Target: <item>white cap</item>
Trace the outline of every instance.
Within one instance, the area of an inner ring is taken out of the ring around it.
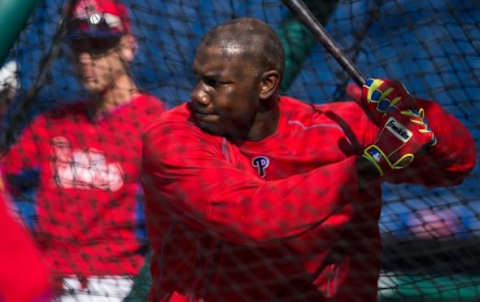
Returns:
[[[17,77],[17,73],[18,67],[17,63],[14,61],[8,61],[0,70],[0,90],[7,88],[7,86],[12,88],[16,90],[20,87],[20,83]]]

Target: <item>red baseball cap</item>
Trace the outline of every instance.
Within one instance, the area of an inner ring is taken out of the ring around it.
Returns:
[[[74,7],[68,23],[67,31],[67,37],[71,39],[88,37],[99,38],[107,38],[118,37],[131,32],[130,20],[126,6],[118,1],[112,0],[79,0]]]

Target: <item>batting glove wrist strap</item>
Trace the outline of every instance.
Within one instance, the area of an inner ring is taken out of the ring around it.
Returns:
[[[401,155],[395,162],[391,162],[390,158],[383,151],[379,146],[375,145],[371,145],[365,148],[364,152],[362,156],[372,163],[379,173],[380,176],[384,176],[386,171],[406,168],[410,163],[412,163],[415,157],[414,153],[409,153]]]

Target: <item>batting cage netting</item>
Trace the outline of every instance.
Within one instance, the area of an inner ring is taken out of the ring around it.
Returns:
[[[480,106],[477,99],[480,94],[480,3],[476,1],[450,0],[344,0],[306,1],[307,4],[329,33],[366,77],[397,79],[406,85],[412,95],[436,101],[464,124],[470,131],[477,147],[480,140]],[[312,104],[330,103],[348,99],[345,90],[351,79],[332,57],[295,18],[279,0],[247,0],[241,1],[219,0],[124,0],[130,12],[132,32],[138,43],[137,53],[131,65],[132,75],[139,87],[161,99],[170,108],[188,101],[196,80],[192,68],[195,52],[204,34],[214,26],[231,19],[248,16],[263,20],[273,28],[279,36],[286,51],[285,73],[281,87],[282,93]],[[378,283],[378,301],[480,301],[480,201],[479,170],[477,166],[461,185],[435,188],[409,184],[382,184],[383,203],[379,223],[383,246],[382,265]],[[71,62],[71,51],[65,41],[65,8],[70,2],[62,0],[39,1],[26,27],[11,50],[7,59],[17,61],[19,85],[15,100],[9,109],[2,127],[2,146],[6,151],[15,143],[35,117],[65,104],[88,97],[75,75],[75,70]],[[47,181],[37,169],[22,172],[13,181],[18,187],[14,199],[25,221],[40,245],[57,236],[63,236],[71,230],[70,241],[56,246],[56,254],[63,266],[71,265],[68,278],[84,271],[83,266],[94,266],[117,260],[108,258],[110,248],[122,255],[122,236],[116,234],[116,213],[110,215],[120,201],[101,197],[95,193],[85,194],[70,189],[76,184],[65,182],[59,197],[47,195],[55,204],[37,203],[37,196],[45,193],[40,183]],[[137,225],[121,228],[132,228],[139,245],[125,247],[131,252],[135,248],[133,258],[117,261],[129,272],[141,270],[139,274],[126,273],[119,279],[111,278],[106,286],[126,297],[124,301],[145,301],[152,281],[148,269],[149,248],[145,227],[141,187],[132,196],[138,200],[132,215],[136,215]],[[98,234],[82,245],[95,246],[105,240],[115,241],[115,245],[105,244],[96,260],[94,254],[80,255],[69,245],[83,240],[99,221],[108,222],[112,218],[111,233]],[[113,151],[113,158],[124,161],[123,152],[136,147],[136,138],[117,142],[121,147]],[[60,234],[39,234],[34,230],[42,214]],[[73,293],[89,287],[88,278],[73,278],[66,288]],[[91,132],[82,134],[100,141],[109,135],[116,135],[117,129],[106,129],[104,133]],[[105,158],[92,151],[79,150],[79,161],[83,155],[106,165]],[[365,239],[361,223],[351,228],[358,243]],[[141,123],[145,116],[136,116],[133,110],[125,124]],[[68,223],[56,220],[50,211],[60,211],[68,217]],[[65,152],[68,141],[56,140],[54,145]],[[99,189],[84,183],[83,190]],[[209,257],[204,256],[202,265],[208,266]],[[115,187],[115,179],[103,179]],[[133,175],[123,175],[126,184]],[[176,250],[179,259],[184,251]],[[48,165],[38,165],[44,168],[54,168]],[[69,125],[64,132],[76,127]],[[243,301],[252,301],[245,295]],[[140,172],[132,168],[136,176]]]

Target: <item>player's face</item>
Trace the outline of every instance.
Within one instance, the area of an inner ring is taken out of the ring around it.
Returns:
[[[117,78],[126,73],[126,69],[119,50],[121,46],[118,39],[104,39],[87,38],[71,41],[70,46],[73,55],[73,59],[80,81],[89,93],[98,94],[103,93],[114,85]]]
[[[216,47],[201,47],[197,52],[194,62],[193,69],[197,77],[197,83],[191,94],[191,101],[188,105],[195,123],[204,130],[215,135],[219,135],[234,138],[245,138],[254,121],[258,109],[260,76],[256,72],[252,65],[239,55],[231,54],[227,55],[223,54],[221,49]]]

